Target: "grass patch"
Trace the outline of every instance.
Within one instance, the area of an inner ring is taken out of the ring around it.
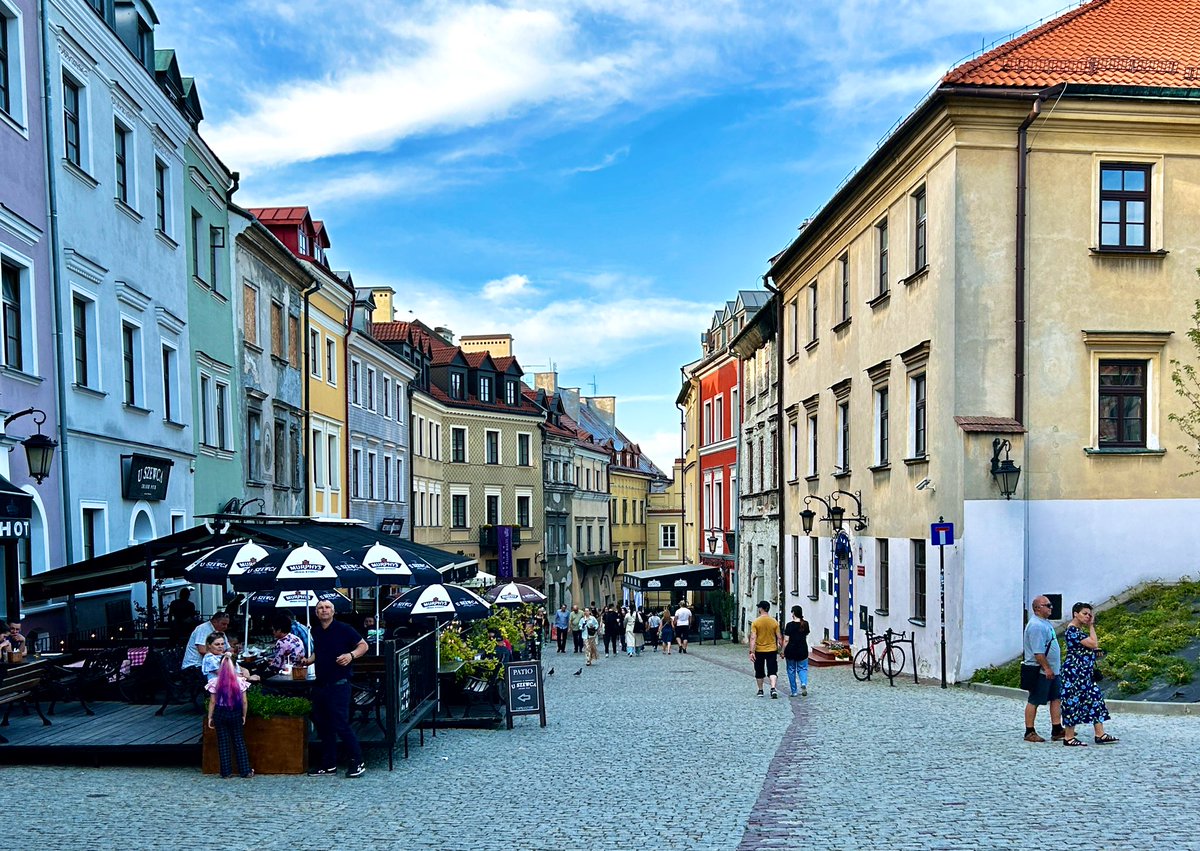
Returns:
[[[1101,647],[1107,654],[1098,667],[1106,679],[1116,681],[1121,694],[1135,694],[1146,690],[1156,681],[1179,685],[1190,683],[1200,671],[1200,663],[1194,663],[1175,655],[1200,636],[1200,581],[1183,581],[1174,585],[1153,585],[1124,603],[1097,615],[1096,622]],[[977,670],[971,678],[972,682],[1018,687],[1021,658],[1017,658],[1005,664]]]

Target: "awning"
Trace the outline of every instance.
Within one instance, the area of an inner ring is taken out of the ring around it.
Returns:
[[[615,566],[621,562],[621,558],[614,554],[601,554],[597,555],[576,555],[573,560],[576,566],[584,569],[593,568],[598,568],[602,569]]]
[[[637,591],[662,591],[711,590],[723,588],[722,572],[720,568],[701,565],[679,565],[642,571],[624,573],[623,578],[624,587]]]

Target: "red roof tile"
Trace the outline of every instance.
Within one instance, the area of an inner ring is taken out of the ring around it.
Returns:
[[[946,84],[1043,88],[1062,83],[1169,88],[1200,88],[1200,0],[1092,0],[952,70],[942,80]]]
[[[308,207],[269,207],[267,208],[250,208],[250,212],[263,223],[284,224],[300,224],[309,214]]]

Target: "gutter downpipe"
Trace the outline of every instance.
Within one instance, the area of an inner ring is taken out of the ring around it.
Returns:
[[[303,453],[305,460],[304,517],[311,517],[312,486],[315,481],[315,471],[311,464],[316,460],[312,450],[310,393],[311,373],[309,343],[311,336],[309,332],[310,312],[310,296],[321,288],[321,281],[314,276],[311,286],[302,292],[303,306],[304,328],[303,334],[304,358],[302,366],[304,377],[302,407],[305,429],[305,433],[302,439]]]
[[[38,11],[42,25],[39,32],[43,78],[43,129],[45,137],[50,244],[49,256],[53,294],[51,303],[55,358],[56,383],[58,410],[56,419],[58,436],[61,449],[59,453],[60,471],[61,518],[63,533],[65,563],[70,564],[73,536],[69,439],[65,420],[67,399],[65,385],[65,337],[63,329],[63,310],[60,302],[63,286],[59,259],[60,243],[58,220],[57,187],[50,102],[51,80],[47,53],[50,42],[50,26],[46,10],[46,0],[39,0]],[[72,633],[76,630],[75,595],[70,594],[67,602],[68,628]]]
[[[762,276],[763,286],[772,293],[776,301],[776,325],[774,336],[776,347],[774,362],[776,369],[776,429],[775,452],[776,462],[775,479],[779,519],[777,523],[778,533],[777,565],[778,581],[778,619],[783,623],[786,619],[785,607],[786,601],[786,555],[785,544],[786,538],[783,511],[783,467],[784,463],[783,410],[783,362],[781,341],[784,317],[784,309],[781,291],[768,283],[769,273]]]
[[[682,563],[687,564],[686,524],[686,405],[677,403],[680,413],[680,452],[681,466],[680,475],[681,479],[680,486],[681,512],[681,549]],[[687,374],[685,368],[681,365],[680,372],[684,383],[689,384],[691,379]],[[697,551],[697,565],[699,562],[698,549]]]

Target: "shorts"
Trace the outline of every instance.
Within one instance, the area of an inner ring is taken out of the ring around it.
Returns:
[[[1047,679],[1044,674],[1039,673],[1035,687],[1029,692],[1028,705],[1041,706],[1060,699],[1061,691],[1061,676],[1057,675],[1052,679]]]
[[[679,625],[675,627],[675,638],[679,641],[689,641],[690,625]]]
[[[778,655],[776,651],[756,651],[754,661],[755,679],[762,679],[767,676],[776,676],[778,672]]]

